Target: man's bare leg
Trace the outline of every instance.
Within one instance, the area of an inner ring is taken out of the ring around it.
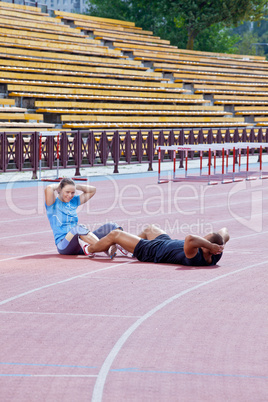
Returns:
[[[89,244],[93,244],[97,242],[98,240],[99,242],[99,239],[94,233],[90,232],[86,235],[80,235],[79,237],[85,242]]]
[[[218,232],[221,236],[222,236],[224,244],[226,244],[229,240],[230,238],[228,230],[226,227],[221,228]]]
[[[151,224],[147,226],[139,235],[140,238],[149,240],[153,240],[157,237],[162,234],[166,234],[166,232],[157,226],[153,224]]]
[[[140,237],[131,234],[117,229],[112,231],[107,235],[94,244],[89,245],[88,250],[91,253],[106,251],[108,250],[110,246],[114,244],[118,244],[126,250],[132,253],[133,253],[136,246],[140,240]]]
[[[82,250],[83,250],[83,253],[89,257],[94,257],[94,254],[87,251],[88,245],[89,243],[92,244],[96,243],[99,240],[97,236],[91,232],[90,232],[86,235],[80,235],[78,239],[78,241]]]

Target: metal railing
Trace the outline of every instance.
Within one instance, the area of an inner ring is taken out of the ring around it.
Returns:
[[[80,169],[85,167],[113,165],[115,174],[121,165],[139,163],[148,163],[148,170],[153,170],[153,162],[157,160],[157,146],[162,145],[207,144],[230,142],[268,142],[268,128],[246,129],[228,129],[172,130],[174,129],[160,130],[88,131],[84,130],[71,132],[60,131],[59,147],[57,147],[57,136],[41,137],[41,142],[39,132],[30,133],[20,132],[0,132],[0,173],[9,172],[33,171],[33,178],[37,178],[37,173],[39,166],[40,159],[42,170],[57,169],[57,153],[58,155],[60,168],[75,168],[75,174],[80,176]],[[162,155],[163,161],[172,161],[172,152],[167,152]],[[180,161],[180,167],[183,167],[183,153],[177,153]],[[193,158],[195,153],[191,152],[189,156]]]

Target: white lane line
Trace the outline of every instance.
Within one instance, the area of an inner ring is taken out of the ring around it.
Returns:
[[[209,206],[207,206],[203,205],[200,209],[209,209],[209,210],[218,208],[222,208],[226,207],[226,202],[222,204],[207,205]],[[243,200],[231,203],[231,206],[235,206],[249,203],[248,198],[247,200],[244,196],[245,200]],[[183,197],[177,199],[178,202],[184,204],[182,205],[189,204],[189,198],[191,197],[187,197],[186,196],[184,200]],[[268,200],[268,197],[261,197],[255,199],[254,202],[259,200],[266,201]],[[159,205],[159,201],[150,201],[150,206]],[[137,207],[137,203],[135,204],[127,204],[127,206],[130,210],[133,207]],[[194,209],[192,208],[188,208],[190,209],[183,208],[183,212],[190,212]],[[94,209],[94,213],[102,212],[103,210]],[[193,198],[193,203],[200,199],[198,195],[198,198]],[[116,206],[113,210],[114,212],[117,208],[118,209],[120,210],[120,206]],[[257,192],[259,190],[257,189],[253,189]],[[263,191],[262,187],[259,191]],[[164,207],[166,207],[166,204],[164,204]],[[215,198],[215,193],[214,196]],[[207,198],[209,197],[208,195]]]
[[[20,298],[42,290],[55,286],[72,281],[76,279],[85,277],[92,274],[102,272],[100,271],[105,271],[120,266],[120,267],[126,265],[130,264],[136,261],[137,260],[132,260],[127,262],[111,265],[107,267],[97,270],[89,272],[72,277],[46,285],[28,291],[9,298],[0,302],[0,305],[3,305],[8,303],[8,302],[16,300]]]
[[[190,288],[179,293],[163,302],[152,309],[145,314],[127,329],[124,333],[118,340],[106,358],[99,372],[94,388],[91,402],[101,402],[104,388],[107,376],[115,359],[121,350],[123,346],[128,339],[134,332],[137,328],[141,326],[146,320],[150,318],[156,313],[174,301],[183,296],[204,286],[225,278],[232,275],[242,272],[251,268],[254,268],[268,263],[268,259],[266,261],[248,266],[226,274],[217,277]]]
[[[241,250],[235,252],[237,256],[238,255],[256,255],[256,251],[250,251],[242,250],[240,251]],[[233,254],[234,252],[234,250],[224,250],[224,254]]]
[[[10,236],[0,237],[0,240],[4,240],[13,238],[25,236],[29,236],[38,235],[46,233],[52,233],[52,230],[47,230],[45,231],[35,232],[19,234],[14,235]]]
[[[4,223],[17,222],[17,223],[23,221],[28,221],[30,219],[36,219],[43,218],[45,217],[43,214],[39,216],[33,215],[35,216],[29,216],[25,218],[21,218],[11,219],[4,221],[0,221],[0,224]]]
[[[36,207],[36,205],[38,201],[37,199],[36,202],[32,204],[31,205],[28,201],[27,203],[27,207],[30,211],[30,208],[32,208]],[[10,210],[9,205],[5,205],[5,206],[0,207],[0,211],[5,210],[8,208],[9,208]],[[22,200],[23,197],[18,197],[20,201],[21,200]],[[1,199],[0,201],[1,203]]]
[[[46,377],[69,378],[73,378],[71,377],[78,378],[89,378],[93,377],[94,378],[98,376],[96,375],[72,375],[68,374],[64,375],[46,374],[0,374],[0,377],[29,377],[27,378],[36,377]]]
[[[47,377],[68,378],[86,378],[97,377],[97,375],[72,375],[68,374],[64,375],[45,374],[31,374],[28,376],[33,377]]]
[[[33,311],[29,312],[1,310],[0,314],[15,314],[22,315],[20,314],[27,315],[46,315],[55,316],[59,315],[62,316],[89,317],[99,317],[118,318],[138,318],[142,316],[138,315],[128,315],[130,316],[107,314],[95,314],[71,313],[45,312],[37,312]]]
[[[243,238],[250,237],[258,236],[259,235],[263,235],[267,233],[268,233],[268,231],[264,231],[256,233],[255,233],[244,235],[243,235],[236,237],[231,237],[230,240],[239,240]]]
[[[2,262],[6,261],[19,259],[27,257],[31,257],[32,256],[45,254],[54,253],[52,254],[56,253],[56,252],[55,248],[50,250],[44,251],[40,251],[42,252],[28,254],[12,257],[7,258],[3,259],[0,260],[0,262]]]

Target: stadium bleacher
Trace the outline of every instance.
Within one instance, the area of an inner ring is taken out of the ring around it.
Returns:
[[[191,129],[208,128],[249,128],[268,125],[268,63],[264,57],[223,54],[183,50],[170,45],[169,41],[155,36],[149,31],[145,31],[129,22],[56,11],[53,17],[41,12],[40,8],[19,5],[0,1],[0,129],[64,129],[73,130],[78,129],[183,128]]]

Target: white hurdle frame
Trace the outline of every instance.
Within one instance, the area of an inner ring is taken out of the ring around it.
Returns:
[[[46,132],[39,132],[39,173],[39,180],[41,180],[42,168],[42,137],[48,137],[50,136],[57,137],[57,178],[59,177],[59,139],[61,132],[59,131],[54,131],[48,132],[44,131]]]
[[[212,151],[214,154],[214,176],[216,173],[216,151],[222,151],[222,184],[244,180],[241,178],[235,178],[236,168],[235,169],[236,154],[236,150],[238,150],[238,171],[240,174],[241,168],[241,150],[246,148],[246,180],[258,179],[255,177],[249,177],[249,150],[253,148],[255,149],[259,149],[259,170],[260,172],[259,179],[267,178],[262,176],[262,152],[263,148],[268,148],[268,143],[242,142],[236,143],[210,144],[184,145],[176,146],[177,145],[169,146],[158,146],[158,184],[165,183],[171,181],[180,181],[180,178],[176,177],[176,152],[181,151],[185,152],[185,178],[187,178],[188,168],[188,151],[200,151],[200,178],[202,174],[202,170],[203,152],[208,152],[208,184],[217,184],[217,182],[210,182],[211,174]],[[173,179],[161,179],[161,150],[173,151]],[[230,149],[233,151],[233,159],[232,180],[225,180],[224,178],[227,173],[228,175],[228,158]],[[225,167],[225,152],[226,154],[226,170]]]

